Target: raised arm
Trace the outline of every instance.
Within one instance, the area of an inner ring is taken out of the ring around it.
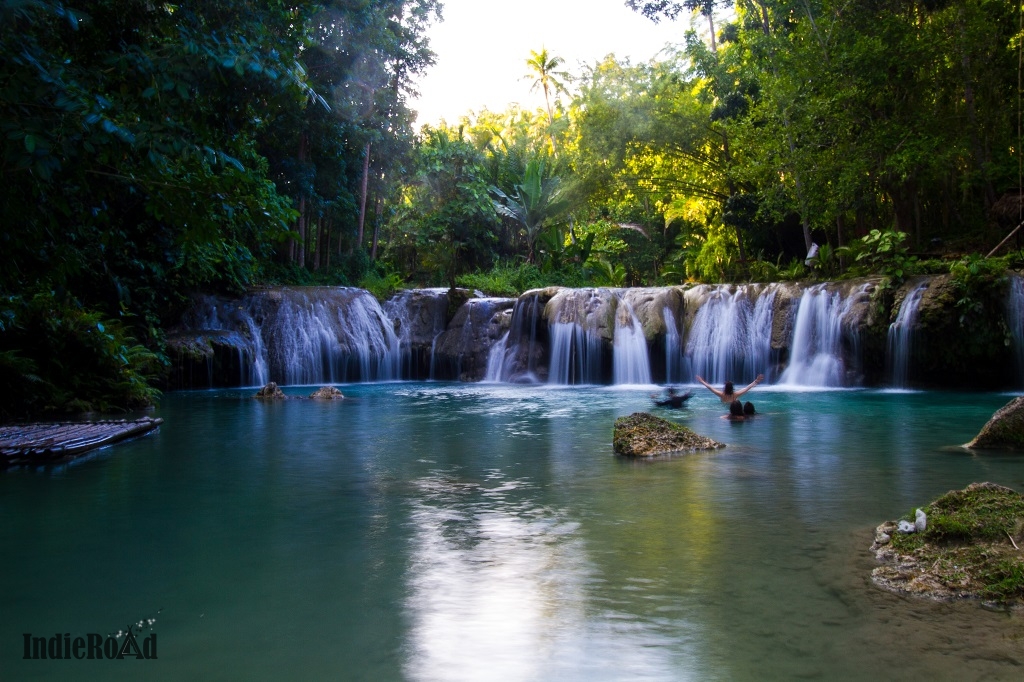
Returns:
[[[700,375],[695,376],[696,380],[703,385],[721,399],[723,398],[724,393],[721,391],[715,388],[704,380]]]
[[[753,382],[745,387],[734,392],[733,395],[734,398],[738,398],[746,393],[757,385],[762,382],[764,378],[763,374],[759,374]]]

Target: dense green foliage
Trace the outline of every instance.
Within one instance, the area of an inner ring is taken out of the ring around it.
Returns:
[[[381,297],[402,285],[465,285],[503,295],[546,284],[634,286],[699,281],[831,279],[871,272],[887,276],[891,288],[913,274],[948,271],[965,286],[956,294],[960,328],[988,314],[1000,278],[970,274],[995,270],[969,253],[990,248],[1021,220],[1020,8],[995,0],[881,0],[859,3],[828,0],[626,1],[626,5],[656,21],[680,21],[680,43],[646,64],[609,57],[574,76],[547,48],[524,56],[524,74],[544,96],[544,108],[480,113],[413,132],[407,101],[416,79],[432,62],[425,31],[441,15],[439,0],[213,0],[197,3],[132,0],[0,0],[0,115],[2,236],[0,359],[27,392],[0,405],[0,417],[77,404],[68,392],[32,394],[33,387],[69,385],[49,356],[65,341],[28,339],[101,324],[117,341],[93,349],[147,386],[158,380],[163,335],[196,291],[238,291],[257,283],[362,284]],[[127,399],[119,388],[78,400],[108,406],[145,402],[145,391]],[[32,315],[45,308],[68,325],[42,329]],[[804,262],[813,243],[818,257]]]
[[[363,225],[381,225],[383,198],[394,192],[412,143],[411,115],[404,104],[414,77],[431,62],[423,31],[440,8],[434,0],[252,2],[245,0],[168,3],[127,0],[72,1],[0,0],[0,122],[3,182],[0,189],[4,266],[0,271],[0,290],[5,302],[0,337],[3,371],[17,378],[0,405],[0,418],[50,409],[132,406],[152,397],[146,381],[158,378],[163,328],[174,322],[194,291],[240,291],[267,276],[302,277],[301,273],[336,268],[332,276],[356,282],[372,269],[364,247]]]

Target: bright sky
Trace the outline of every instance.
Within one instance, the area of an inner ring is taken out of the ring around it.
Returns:
[[[411,103],[411,108],[419,112],[417,125],[445,120],[455,124],[462,115],[485,108],[499,112],[515,101],[527,109],[543,105],[543,97],[539,92],[530,93],[531,79],[524,79],[531,50],[548,49],[548,53],[565,59],[563,70],[578,76],[581,64],[592,65],[612,52],[619,58],[629,57],[634,63],[648,61],[669,43],[681,43],[690,25],[689,16],[682,16],[675,21],[655,23],[627,8],[624,0],[517,0],[513,2],[490,0],[444,0],[443,21],[429,30],[430,47],[438,57],[419,84],[420,97]]]

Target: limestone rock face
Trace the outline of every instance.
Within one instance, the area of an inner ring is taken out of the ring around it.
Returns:
[[[438,375],[462,381],[479,381],[485,377],[490,349],[509,328],[511,312],[517,300],[510,298],[470,298],[460,306],[445,331],[436,337],[433,347],[435,371]]]
[[[258,399],[271,400],[286,399],[287,397],[275,382],[270,382],[261,388],[254,397]]]
[[[615,420],[613,436],[613,448],[617,454],[636,457],[652,456],[674,452],[715,449],[724,447],[724,445],[694,432],[685,426],[678,425],[645,412],[640,412]]]
[[[318,389],[308,396],[310,399],[323,400],[337,400],[344,399],[343,393],[338,389],[332,386],[326,386]]]
[[[998,410],[984,426],[976,437],[964,447],[981,449],[992,448],[1011,448],[1024,449],[1024,396],[1013,399],[1006,405]]]
[[[664,314],[665,309],[670,310],[674,320],[678,321],[683,319],[685,302],[683,287],[674,286],[670,287],[657,287],[625,289],[622,293],[622,301],[629,305],[639,320],[643,329],[645,338],[650,342],[658,336],[666,333]]]

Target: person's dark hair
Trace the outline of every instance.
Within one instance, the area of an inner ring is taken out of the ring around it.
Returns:
[[[731,395],[734,391],[734,384],[730,381],[726,381],[724,387],[724,393],[727,395]]]
[[[730,403],[729,409],[731,416],[744,416],[744,409],[742,404],[739,400],[735,400]]]
[[[755,415],[755,410],[754,406],[751,402],[747,401],[743,406],[743,413],[746,415]]]

